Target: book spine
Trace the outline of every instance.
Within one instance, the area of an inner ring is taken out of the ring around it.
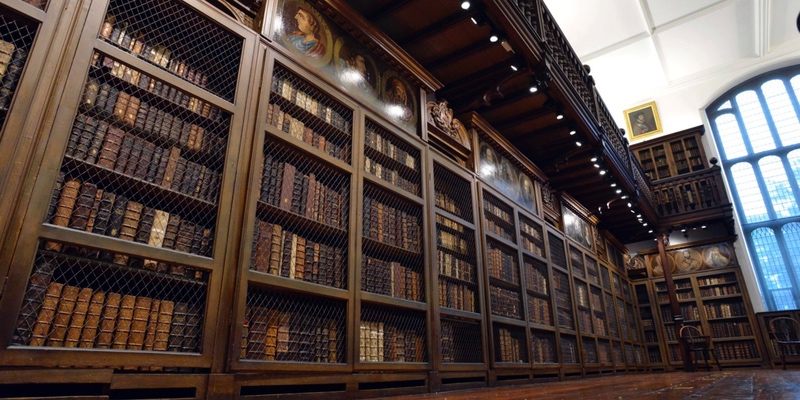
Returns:
[[[46,346],[57,347],[63,347],[64,341],[71,317],[76,304],[77,298],[80,288],[73,286],[64,286],[58,304],[57,310],[52,322],[52,329],[47,337]]]
[[[90,288],[82,288],[78,294],[76,303],[65,338],[64,347],[78,347],[81,337],[81,333],[85,325],[93,294],[93,290]]]
[[[31,339],[32,332],[38,320],[38,317],[50,285],[55,268],[54,261],[47,259],[38,262],[30,279],[29,283],[19,315],[17,322],[17,329],[12,340],[13,344],[27,345]]]
[[[169,335],[167,351],[180,352],[183,347],[183,343],[186,336],[186,329],[188,309],[188,305],[185,303],[176,303],[174,308]]]
[[[45,345],[52,326],[53,320],[56,315],[58,304],[64,285],[56,282],[53,282],[48,285],[42,305],[38,313],[37,320],[33,328],[29,345],[32,346],[43,346]]]
[[[113,332],[113,336],[111,348],[116,349],[127,349],[127,343],[131,333],[131,328],[135,306],[136,297],[131,295],[123,295],[121,301],[116,326]]]
[[[132,350],[141,350],[143,347],[145,339],[145,335],[148,327],[148,321],[150,316],[153,299],[143,296],[139,296],[135,298],[134,306],[130,328],[130,334],[127,341],[127,349]]]

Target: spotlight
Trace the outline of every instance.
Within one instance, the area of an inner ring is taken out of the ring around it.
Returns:
[[[516,72],[517,70],[518,72],[518,68],[517,66],[512,64],[511,66],[510,66],[512,70]]]
[[[628,195],[624,195],[620,197],[622,200],[623,198],[623,200],[628,198]]]
[[[597,162],[598,158],[597,156],[593,156],[590,160],[592,162]]]
[[[532,93],[536,93],[538,91],[538,87],[535,85],[533,85],[529,87],[529,92]]]
[[[628,202],[627,205],[630,209],[632,207],[632,203]]]
[[[604,175],[608,172],[605,169],[601,169],[599,172],[600,175]]]
[[[647,232],[651,234],[654,232],[652,229]]]
[[[641,214],[637,214],[637,218],[641,218]]]
[[[469,1],[463,1],[461,4],[461,8],[464,10],[468,10],[470,8],[471,4]]]
[[[681,230],[681,232],[686,232],[686,228],[684,226]]]
[[[645,222],[644,221],[643,226],[647,226],[648,224],[649,223]]]
[[[563,119],[564,118],[563,111],[559,110],[557,110],[556,115],[556,119],[559,120]]]
[[[495,43],[499,41],[500,39],[499,33],[493,32],[490,34],[489,40],[491,43]]]
[[[617,183],[616,182],[612,182],[610,185],[612,188],[617,186]],[[621,189],[620,191],[617,193],[621,193]]]
[[[574,135],[576,134],[576,130],[575,129],[571,129],[569,133],[570,135]]]
[[[576,146],[581,147],[582,145],[583,144],[579,141],[574,142],[576,143]]]
[[[701,228],[701,229],[705,229],[708,227],[706,225],[702,225]]]
[[[596,163],[595,163],[592,165],[596,168],[600,168],[600,165]]]
[[[622,193],[622,190],[620,189],[616,189],[616,193],[618,194]]]

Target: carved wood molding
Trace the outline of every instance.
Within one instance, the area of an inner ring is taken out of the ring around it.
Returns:
[[[438,102],[427,102],[426,108],[428,115],[428,121],[449,137],[467,150],[471,152],[472,142],[469,133],[462,123],[457,119],[453,118],[453,111],[448,106],[447,100],[442,100]]]

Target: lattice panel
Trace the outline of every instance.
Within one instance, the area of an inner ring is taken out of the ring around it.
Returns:
[[[359,344],[359,361],[364,362],[426,362],[428,358],[427,354],[425,313],[405,310],[391,310],[386,308],[370,306],[363,306],[361,313]]]
[[[468,222],[473,222],[472,199],[471,187],[469,182],[443,167],[438,164],[434,164],[434,172],[435,204],[438,208],[448,212]]]
[[[494,315],[523,320],[523,313],[521,295],[518,291],[512,290],[497,286],[491,285],[489,293],[492,313]]]
[[[572,275],[584,279],[585,279],[585,274],[583,256],[582,252],[575,247],[570,244],[569,249],[570,260]]]
[[[558,364],[558,357],[555,333],[551,332],[539,331],[533,330],[531,333],[533,360],[534,364]]]
[[[528,363],[528,354],[526,333],[525,328],[517,327],[512,327],[502,326],[495,324],[493,329],[494,333],[494,353],[496,362],[513,363]]]
[[[598,352],[597,351],[598,357],[598,362],[602,364],[607,364],[612,363],[613,358],[611,345],[608,341],[600,340],[599,339],[597,348]]]
[[[624,347],[626,362],[630,364],[631,364],[635,363],[635,359],[634,354],[633,347],[630,343],[626,343],[625,342]]]
[[[552,233],[548,233],[548,242],[550,251],[551,263],[556,266],[567,269],[567,263],[565,251],[564,246],[564,241]]]
[[[27,57],[36,35],[38,24],[28,20],[16,13],[8,10],[4,7],[0,7],[0,128],[3,126],[10,107],[19,81],[26,63]],[[40,8],[44,8],[47,1],[37,0],[29,0],[28,3]]]
[[[483,363],[482,340],[481,327],[480,322],[476,321],[458,319],[444,318],[441,321],[441,340],[440,345],[442,360],[445,363]]]
[[[628,318],[625,312],[625,305],[622,299],[616,298],[616,307],[617,315],[619,318],[619,323],[621,332],[621,338],[625,340],[630,340],[630,333],[629,329]]]
[[[490,277],[494,278],[513,285],[518,286],[520,282],[519,270],[516,251],[497,242],[491,239],[487,239],[487,251],[488,269]]]
[[[584,363],[591,364],[595,364],[599,362],[598,352],[595,340],[590,338],[582,338],[583,349],[584,359]]]
[[[587,270],[587,280],[591,283],[595,285],[600,285],[598,270],[598,265],[596,260],[592,258],[587,255],[585,259],[585,263]]]
[[[626,311],[629,330],[631,338],[634,342],[639,342],[641,341],[639,329],[637,327],[636,320],[636,316],[634,307],[630,304],[626,304]]]
[[[576,364],[580,362],[577,339],[575,337],[566,335],[561,335],[560,339],[562,360],[563,364]]]
[[[109,6],[105,21],[99,33],[99,38],[161,68],[230,102],[234,99],[242,49],[243,40],[177,1],[147,0],[112,0]]]
[[[623,351],[621,343],[614,341],[616,342],[612,342],[612,354],[615,365],[620,365],[625,364],[625,360]]]
[[[520,230],[521,238],[520,242],[523,249],[541,257],[546,257],[543,235],[543,229],[541,225],[530,220],[524,217],[520,217]]]
[[[604,292],[604,299],[606,319],[608,323],[608,335],[614,338],[619,338],[620,336],[619,328],[617,322],[617,318],[615,305],[613,295]]]
[[[526,289],[540,295],[547,296],[550,294],[549,288],[548,269],[547,264],[539,260],[529,257],[525,257],[524,260],[526,279]]]
[[[514,218],[513,209],[505,204],[496,197],[484,191],[483,196],[483,208],[486,227],[487,230],[513,243],[516,243],[516,229],[514,225]]]
[[[604,308],[602,300],[603,296],[602,289],[592,286],[590,288],[590,303],[592,311],[592,319],[596,334],[601,335],[607,335],[606,321]]]
[[[420,151],[370,120],[366,119],[365,158],[364,170],[369,173],[391,184],[417,196],[421,195],[421,172]]]
[[[611,289],[611,284],[608,267],[601,266],[600,272],[602,285],[604,290],[610,291]]]
[[[664,361],[662,361],[662,357],[659,347],[654,347],[656,348],[648,348],[648,362],[656,364],[660,364]]]
[[[345,363],[346,339],[346,302],[342,301],[255,289],[251,287],[248,292],[240,358],[249,360],[284,361],[314,363]]]
[[[350,163],[351,157],[352,130],[353,112],[349,109],[321,90],[313,86],[282,65],[276,64],[274,71],[269,104],[266,119],[267,123],[297,140],[302,142],[346,163]]]
[[[147,261],[124,254],[102,252],[95,249],[54,242],[41,242],[17,322],[12,344],[34,346],[196,353],[201,352],[202,336],[208,287],[209,273],[174,264],[159,264],[163,269],[156,270],[147,266]],[[109,261],[127,257],[129,266],[123,266]],[[61,253],[49,250],[55,243],[61,246]]]
[[[575,330],[575,322],[572,307],[572,299],[568,275],[559,271],[553,270],[553,280],[557,314],[557,319],[559,327],[572,330]]]
[[[542,298],[529,294],[528,297],[528,319],[530,322],[544,325],[553,326],[552,307],[549,298]]]
[[[473,231],[450,219],[437,214],[436,218],[437,236],[437,260],[439,268],[439,298],[440,306],[458,309],[473,312],[479,312],[477,289],[477,280],[476,259],[474,245],[475,239]]]

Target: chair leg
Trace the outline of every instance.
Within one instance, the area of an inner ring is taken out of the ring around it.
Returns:
[[[722,369],[721,365],[719,361],[719,357],[716,349],[713,349],[711,352],[714,358],[716,364],[720,372]]]
[[[711,369],[708,358],[709,358],[709,350],[705,350],[701,352],[703,357],[703,360],[705,364],[707,371],[710,371]]]
[[[785,354],[786,356],[786,350],[782,345],[780,349],[781,351],[781,360],[783,368],[783,370],[787,370],[786,359]]]

